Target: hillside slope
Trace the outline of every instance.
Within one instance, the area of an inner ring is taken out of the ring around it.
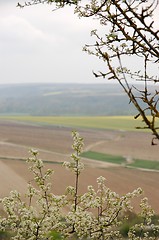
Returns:
[[[128,103],[129,100],[121,88],[116,84],[15,84],[13,85],[0,85],[0,114],[4,115],[8,114],[9,115],[17,114],[38,115],[46,116],[44,115],[63,116],[86,116],[121,115],[132,115],[136,113],[136,111],[132,105]]]

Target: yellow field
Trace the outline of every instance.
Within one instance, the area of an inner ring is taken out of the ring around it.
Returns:
[[[36,123],[42,125],[54,125],[58,126],[75,127],[93,128],[98,129],[109,129],[120,130],[135,131],[137,127],[142,127],[144,126],[141,120],[141,118],[135,120],[133,116],[98,116],[92,117],[94,116],[86,117],[87,116],[82,117],[78,117],[58,116],[0,116],[0,119],[2,119],[18,121],[30,123]]]

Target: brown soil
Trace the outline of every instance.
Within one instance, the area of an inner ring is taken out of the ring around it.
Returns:
[[[69,157],[72,152],[71,146],[72,142],[71,133],[72,129],[66,128],[50,127],[30,126],[23,124],[4,122],[0,122],[0,155],[1,159],[0,164],[0,191],[1,197],[8,195],[11,190],[15,189],[24,194],[28,181],[32,178],[31,174],[27,169],[26,162],[15,159],[24,159],[28,157],[28,150],[31,148],[39,149],[41,159],[57,162],[57,161],[62,162],[69,159]],[[133,190],[138,187],[143,187],[145,194],[149,199],[150,203],[157,213],[159,213],[159,207],[158,203],[159,197],[159,190],[158,186],[159,178],[159,173],[155,172],[149,172],[132,169],[117,167],[112,164],[102,163],[85,159],[82,160],[85,162],[85,171],[81,174],[80,185],[80,191],[82,192],[86,191],[88,185],[92,185],[96,187],[96,178],[102,175],[107,179],[107,184],[112,190],[122,194]],[[143,159],[158,160],[158,146],[150,146],[151,140],[151,135],[147,133],[133,132],[107,131],[83,129],[77,129],[84,138],[85,142],[85,150],[90,150],[125,156],[127,157]],[[61,165],[48,163],[47,162],[46,167],[53,168],[55,172],[52,180],[53,190],[56,194],[60,194],[64,192],[66,186],[74,184],[74,178],[73,174],[66,170]]]

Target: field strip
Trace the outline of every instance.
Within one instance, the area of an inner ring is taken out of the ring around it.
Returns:
[[[146,132],[148,130],[142,129],[143,125],[141,117],[135,120],[133,116],[72,116],[74,117],[68,116],[34,116],[24,115],[26,116],[20,115],[22,116],[1,116],[0,119],[1,120],[11,121],[19,124],[19,123],[36,126],[50,126],[78,128],[102,129],[116,130],[123,131],[142,131]],[[136,129],[136,127],[141,127],[141,129]]]

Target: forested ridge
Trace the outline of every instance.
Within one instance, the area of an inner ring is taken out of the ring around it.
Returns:
[[[71,116],[94,116],[117,115],[133,115],[137,113],[133,105],[129,103],[127,98],[125,94],[121,89],[120,85],[107,83],[105,84],[49,84],[10,84],[0,85],[0,115],[10,115],[15,114],[25,115],[36,115]]]

